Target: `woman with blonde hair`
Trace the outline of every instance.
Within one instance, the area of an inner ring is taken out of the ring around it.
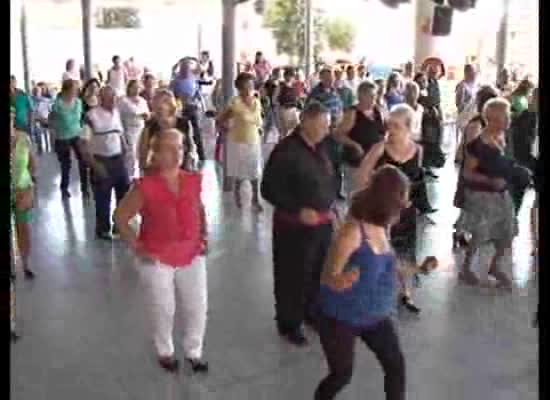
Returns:
[[[390,233],[392,246],[401,262],[403,290],[399,300],[409,311],[417,313],[421,310],[413,303],[410,297],[410,290],[405,278],[410,272],[427,271],[436,261],[434,257],[427,257],[421,267],[417,270],[416,249],[417,213],[424,207],[425,184],[422,163],[422,147],[413,141],[411,137],[411,131],[414,113],[411,107],[405,104],[401,104],[394,107],[389,114],[386,123],[387,132],[385,140],[373,146],[362,162],[355,176],[355,185],[357,189],[364,188],[370,180],[373,172],[384,165],[393,165],[407,176],[411,183],[410,196],[411,204],[402,210],[399,222],[393,225]]]
[[[124,198],[115,212],[114,220],[121,236],[134,251],[140,262],[140,273],[152,326],[153,341],[160,367],[170,372],[176,372],[179,367],[173,342],[174,315],[177,310],[185,327],[182,339],[184,355],[194,372],[207,372],[208,364],[202,359],[207,317],[207,279],[205,257],[207,236],[205,211],[201,200],[202,176],[199,172],[183,171],[180,167],[184,161],[185,148],[183,134],[175,128],[161,130],[152,140],[152,157],[149,174],[139,179]],[[138,234],[133,230],[129,223],[137,214],[141,215],[142,221]]]
[[[194,142],[190,132],[189,122],[184,116],[178,116],[178,108],[176,100],[173,94],[167,90],[159,90],[153,99],[153,105],[152,116],[147,122],[145,127],[141,135],[138,147],[138,153],[139,167],[142,172],[142,174],[146,172],[149,166],[152,147],[152,140],[163,130],[172,128],[176,128],[181,131],[187,144],[186,148],[189,153],[187,158],[187,164],[190,164],[196,156],[196,150]],[[190,166],[183,163],[181,167],[184,168]]]

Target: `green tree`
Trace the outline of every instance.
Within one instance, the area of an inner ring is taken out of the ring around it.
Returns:
[[[339,50],[349,52],[353,49],[354,40],[356,35],[356,30],[353,24],[351,24],[348,20],[341,18],[336,18],[325,21],[324,31],[328,47],[332,50]]]
[[[305,0],[268,0],[266,5],[264,21],[264,25],[271,30],[275,39],[277,50],[279,54],[286,54],[291,57],[292,61],[302,63],[304,62],[305,48]],[[316,59],[322,50],[323,18],[319,10],[313,10],[313,16],[314,56]]]

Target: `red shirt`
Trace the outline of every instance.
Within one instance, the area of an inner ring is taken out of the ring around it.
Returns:
[[[138,240],[144,250],[154,258],[162,263],[176,267],[187,267],[195,257],[201,254],[204,248],[204,244],[202,235],[201,200],[202,174],[180,171],[180,192],[178,196],[170,191],[164,178],[158,174],[149,175],[139,179],[136,184],[143,198],[143,205],[140,211],[142,219]]]

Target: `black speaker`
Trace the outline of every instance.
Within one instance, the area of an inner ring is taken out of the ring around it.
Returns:
[[[462,12],[470,10],[474,5],[472,1],[473,0],[448,0],[448,5],[452,8]]]
[[[432,35],[437,36],[446,36],[450,35],[452,26],[453,9],[449,7],[439,6],[435,6],[433,19],[432,26]]]

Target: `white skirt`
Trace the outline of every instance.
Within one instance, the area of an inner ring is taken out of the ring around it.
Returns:
[[[262,162],[262,154],[261,143],[259,142],[252,144],[236,143],[227,138],[226,144],[227,148],[227,159],[226,164],[228,177],[239,179],[254,180],[259,178],[261,174]]]

